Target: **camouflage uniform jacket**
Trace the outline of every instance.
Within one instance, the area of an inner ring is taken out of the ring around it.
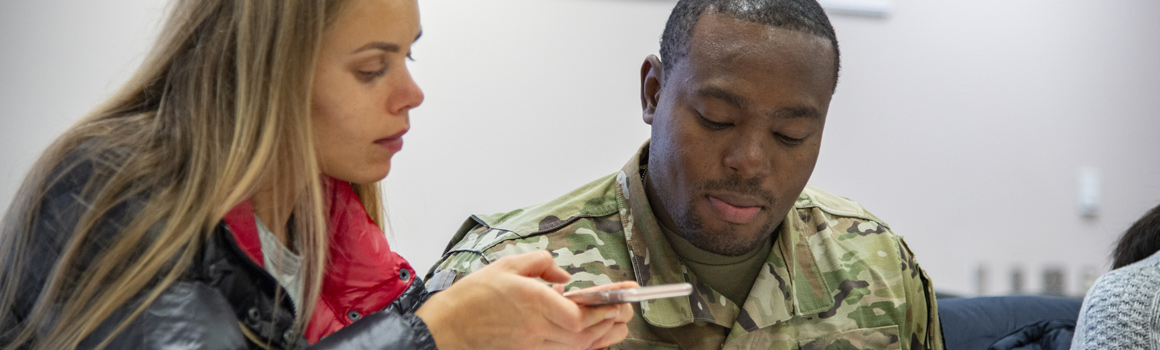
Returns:
[[[603,177],[553,201],[501,214],[471,216],[456,234],[443,257],[426,277],[433,292],[501,257],[541,249],[550,250],[558,264],[573,275],[568,290],[633,279],[643,286],[688,282],[696,286],[692,296],[641,302],[636,308],[627,339],[612,349],[938,349],[944,348],[934,295],[929,278],[919,267],[907,245],[880,220],[854,202],[809,186],[803,191],[776,234],[774,245],[745,302],[739,306],[705,285],[681,262],[665,239],[646,197],[639,170],[643,155],[639,152],[620,172]]]

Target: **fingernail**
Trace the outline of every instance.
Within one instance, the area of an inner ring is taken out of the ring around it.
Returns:
[[[604,319],[606,320],[615,318],[619,316],[620,310],[618,309],[607,313],[606,314]]]

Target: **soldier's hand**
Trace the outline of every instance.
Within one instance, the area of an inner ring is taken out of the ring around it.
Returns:
[[[631,307],[624,313],[622,305],[591,307],[580,306],[565,298],[557,291],[541,282],[537,278],[554,283],[565,283],[571,276],[556,265],[547,251],[538,251],[503,258],[469,275],[445,290],[432,296],[416,313],[428,326],[439,348],[444,350],[467,349],[587,349],[621,341],[626,334],[625,317],[631,318]]]

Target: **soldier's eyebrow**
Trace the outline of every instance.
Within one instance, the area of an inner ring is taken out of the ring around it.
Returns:
[[[704,86],[697,91],[699,96],[717,99],[722,101],[739,109],[744,109],[749,103],[748,99],[719,87],[715,86]]]
[[[750,101],[746,98],[722,88],[715,86],[704,86],[697,91],[699,95],[704,97],[716,99],[724,102],[738,109],[744,109],[749,105]],[[799,107],[784,107],[769,111],[765,113],[768,117],[783,119],[814,118],[819,118],[820,114],[816,108],[805,106]]]
[[[820,114],[817,109],[810,107],[784,107],[765,113],[772,118],[790,119],[809,118],[819,118]]]

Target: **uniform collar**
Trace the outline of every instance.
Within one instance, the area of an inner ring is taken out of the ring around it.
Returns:
[[[698,283],[695,275],[684,266],[663,233],[645,192],[641,171],[643,160],[647,160],[649,143],[647,141],[617,175],[617,192],[624,224],[624,233],[637,282],[643,286],[650,286],[686,282],[695,285],[693,294],[686,298],[672,298],[641,302],[641,313],[646,322],[656,327],[673,328],[696,322],[714,323],[730,329],[736,324],[748,332],[786,321],[795,316],[814,314],[830,309],[833,304],[830,291],[823,279],[807,235],[811,230],[797,210],[791,210],[780,227],[776,241],[744,304],[740,307],[706,285]]]

